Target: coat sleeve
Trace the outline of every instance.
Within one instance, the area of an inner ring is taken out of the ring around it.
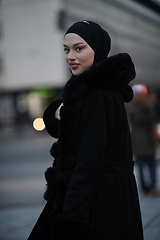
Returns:
[[[79,134],[78,152],[77,157],[77,162],[70,181],[64,202],[64,205],[62,214],[55,217],[53,221],[54,227],[54,234],[53,239],[69,240],[76,239],[85,240],[89,240],[91,237],[93,229],[92,225],[90,222],[91,207],[96,191],[98,187],[101,182],[103,173],[104,165],[104,160],[105,150],[107,142],[107,131],[106,120],[105,107],[103,95],[102,91],[98,90],[95,90],[87,96],[85,100],[81,115]]]
[[[58,100],[57,100],[51,103],[44,112],[43,117],[43,118],[47,132],[53,137],[56,138],[58,137],[58,129],[59,121],[56,117],[55,119],[55,113],[58,108],[62,102],[62,99]]]

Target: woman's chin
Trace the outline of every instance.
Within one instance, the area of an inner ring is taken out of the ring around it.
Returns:
[[[83,72],[84,71],[80,71],[77,69],[71,69],[72,74],[75,76],[76,76]]]
[[[88,69],[85,69],[79,66],[79,67],[75,69],[71,69],[70,67],[70,69],[73,75],[76,76],[80,75],[82,73]]]

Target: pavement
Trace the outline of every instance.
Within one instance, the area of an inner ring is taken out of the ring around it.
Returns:
[[[0,130],[0,173],[0,240],[26,240],[45,204],[43,197],[43,193],[45,190],[45,185],[44,170],[52,164],[52,159],[49,154],[49,150],[53,140],[47,135],[45,131],[41,132],[37,132],[30,127],[18,130],[8,129]],[[135,165],[135,174],[137,181],[142,217],[144,233],[144,240],[160,240],[160,197],[153,197],[145,195],[142,193],[139,185],[137,168]],[[159,161],[160,151],[160,146],[157,144],[157,186],[160,190],[160,165]]]
[[[139,195],[140,203],[142,218],[143,227],[144,233],[144,239],[147,240],[160,240],[160,196],[155,197],[146,195],[144,195],[141,191],[138,180],[138,176],[137,167],[135,167],[135,174],[137,182]],[[158,180],[157,184],[157,188],[160,189],[160,165],[158,162],[157,171],[157,180]]]

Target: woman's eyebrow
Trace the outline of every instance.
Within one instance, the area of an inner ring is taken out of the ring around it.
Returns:
[[[80,44],[85,44],[82,42],[80,42],[75,44],[72,46],[76,46]],[[68,46],[64,44],[63,46],[65,47],[69,47]]]
[[[74,46],[81,44],[85,44],[83,42],[79,42],[79,43],[74,44]]]

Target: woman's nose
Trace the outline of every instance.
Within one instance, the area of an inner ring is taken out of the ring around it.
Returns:
[[[74,60],[75,59],[75,55],[73,50],[70,50],[69,54],[69,58],[68,56],[69,60]]]

